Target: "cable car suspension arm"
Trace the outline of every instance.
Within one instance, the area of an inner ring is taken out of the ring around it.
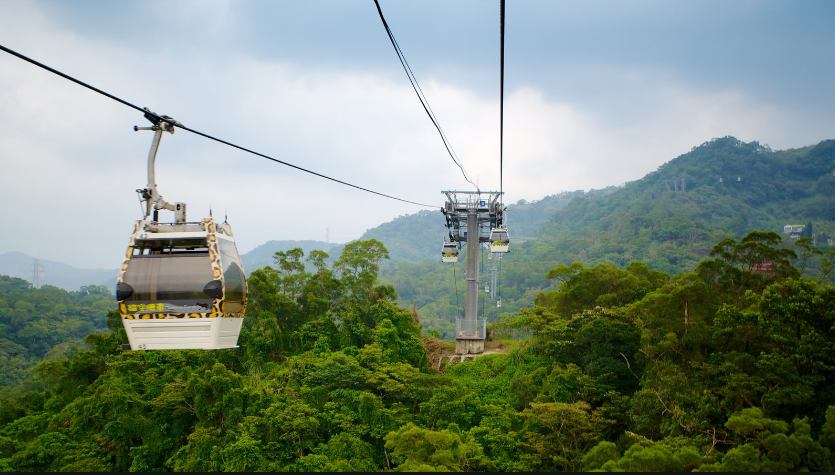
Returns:
[[[145,219],[149,217],[153,209],[153,221],[158,222],[158,210],[165,209],[175,213],[175,222],[184,224],[186,220],[186,203],[170,203],[164,200],[158,191],[155,179],[155,160],[163,132],[168,132],[172,134],[175,132],[175,125],[180,126],[183,125],[167,116],[159,116],[146,108],[144,117],[154,124],[152,127],[142,127],[134,126],[134,131],[147,130],[155,132],[149,153],[147,169],[148,173],[148,188],[135,190],[140,196],[140,200],[146,202]]]

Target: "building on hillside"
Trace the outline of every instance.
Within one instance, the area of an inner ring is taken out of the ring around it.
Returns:
[[[773,266],[771,262],[763,262],[765,263],[754,264],[752,268],[752,271],[764,273],[772,273],[773,271]]]
[[[784,234],[789,234],[791,239],[799,239],[802,235],[804,228],[805,230],[805,225],[785,225],[783,230]]]

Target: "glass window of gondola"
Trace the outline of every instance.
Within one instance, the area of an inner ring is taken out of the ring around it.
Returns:
[[[509,239],[507,231],[501,230],[493,230],[491,237],[491,241],[496,242],[505,243],[509,243]]]
[[[218,242],[221,256],[221,260],[225,291],[224,308],[224,312],[239,312],[243,310],[243,303],[245,287],[245,277],[237,250],[234,242],[219,237]]]
[[[175,253],[180,254],[190,252],[208,252],[207,242],[205,238],[182,238],[172,239],[168,238],[166,239],[137,239],[134,244],[133,249],[133,255],[159,254],[166,254]]]
[[[205,294],[203,290],[206,284],[214,279],[205,240],[169,240],[161,240],[137,242],[135,247],[138,251],[131,257],[122,281],[132,289],[132,293],[125,299],[129,313],[203,313],[211,310],[212,298]]]

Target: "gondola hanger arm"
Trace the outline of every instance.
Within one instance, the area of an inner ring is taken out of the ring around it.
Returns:
[[[149,153],[147,169],[148,173],[148,181],[147,188],[136,190],[140,195],[140,199],[146,202],[145,220],[151,215],[151,211],[154,211],[153,222],[158,221],[157,211],[163,209],[175,212],[175,223],[186,223],[186,203],[170,203],[164,200],[158,191],[155,179],[155,160],[163,132],[175,133],[175,125],[183,125],[167,116],[160,116],[145,108],[145,118],[155,125],[151,127],[144,127],[134,126],[134,131],[147,130],[154,131],[154,135]]]

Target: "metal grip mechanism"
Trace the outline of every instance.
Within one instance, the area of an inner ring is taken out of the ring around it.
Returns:
[[[168,116],[160,116],[144,107],[144,117],[154,125],[150,127],[144,127],[134,126],[134,131],[145,130],[155,131],[148,158],[148,188],[136,190],[140,197],[140,201],[146,202],[145,219],[149,218],[153,209],[153,222],[157,221],[158,210],[163,209],[175,212],[175,223],[186,223],[186,203],[176,203],[172,204],[165,201],[159,193],[155,181],[155,160],[163,132],[175,133],[175,126],[183,125]]]

